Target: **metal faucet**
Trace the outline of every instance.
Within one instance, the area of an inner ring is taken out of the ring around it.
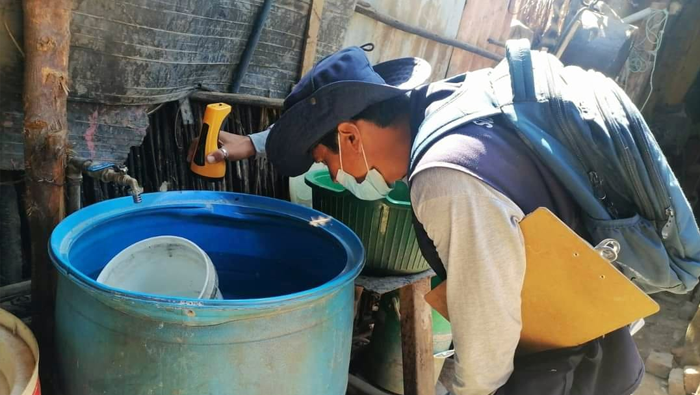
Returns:
[[[76,210],[80,208],[80,182],[83,172],[87,173],[90,177],[106,182],[129,187],[134,203],[141,203],[143,190],[136,179],[127,174],[128,169],[126,167],[107,162],[94,162],[91,160],[76,158],[69,158],[68,179],[79,186],[71,188],[71,195],[70,199],[72,203],[68,205],[72,207]]]

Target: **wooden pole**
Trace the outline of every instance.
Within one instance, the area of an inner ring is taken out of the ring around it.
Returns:
[[[663,37],[663,44],[658,55],[656,67],[653,78],[653,92],[647,105],[643,110],[643,114],[649,118],[657,106],[671,106],[682,103],[697,74],[700,69],[700,25],[697,21],[697,17],[700,13],[700,1],[686,1],[678,14],[673,17],[675,11],[671,11],[670,19]]]
[[[317,50],[318,36],[322,21],[322,16],[325,0],[312,0],[310,10],[306,39],[303,56],[301,76],[305,75],[309,71],[310,71],[314,64]]]
[[[436,42],[444,44],[470,52],[492,60],[499,61],[503,59],[503,56],[490,52],[467,43],[437,34],[425,29],[402,22],[388,15],[376,11],[370,4],[363,1],[358,1],[356,5],[355,12],[361,14],[395,28]]]
[[[404,395],[435,395],[433,346],[432,333],[432,313],[431,308],[427,303],[424,298],[431,288],[430,278],[426,278],[400,289],[400,312],[403,365]]]
[[[65,215],[64,191],[67,139],[67,124],[68,64],[70,37],[71,0],[52,0],[49,5],[43,0],[23,0],[25,69],[23,102],[24,106],[24,146],[26,181],[26,206],[31,242],[32,284],[32,297],[34,309],[33,326],[39,342],[42,355],[42,381],[50,380],[42,386],[45,394],[52,394],[53,386],[50,381],[54,356],[53,348],[54,312],[56,275],[49,258],[47,246],[51,232]]]

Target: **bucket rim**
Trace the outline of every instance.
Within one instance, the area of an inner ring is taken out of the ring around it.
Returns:
[[[186,307],[206,308],[237,307],[262,308],[289,304],[324,297],[354,280],[360,273],[364,266],[364,248],[358,236],[345,225],[333,218],[316,210],[278,199],[232,192],[208,191],[169,191],[143,194],[141,203],[135,204],[131,197],[116,198],[97,203],[79,210],[67,217],[55,227],[50,238],[48,249],[53,264],[59,272],[70,280],[85,288],[119,298],[148,304],[167,305],[179,308]],[[77,238],[106,220],[129,215],[145,210],[156,210],[179,207],[184,208],[204,208],[219,204],[233,204],[240,207],[255,210],[261,213],[308,223],[313,227],[319,217],[327,218],[320,227],[332,237],[342,248],[347,256],[344,269],[330,280],[316,287],[285,295],[261,298],[241,299],[201,299],[160,296],[118,289],[99,283],[78,270],[70,263],[69,252],[73,243]]]
[[[201,289],[197,298],[200,299],[209,299],[203,296],[213,294],[218,286],[216,279],[216,272],[212,262],[208,255],[197,244],[186,238],[172,235],[161,235],[144,239],[132,244],[121,251],[110,260],[103,268],[96,280],[98,283],[105,284],[113,281],[111,277],[118,270],[119,264],[124,264],[126,260],[122,258],[140,252],[149,247],[156,247],[166,243],[174,244],[188,249],[192,252],[197,255],[199,264],[203,266],[205,270],[204,277],[206,280],[206,286]]]
[[[411,210],[410,194],[407,198],[399,198],[400,193],[407,193],[409,187],[402,181],[396,181],[397,185],[391,190],[387,196],[381,199],[372,201],[365,201],[356,197],[341,185],[332,181],[329,170],[327,169],[320,169],[307,172],[304,176],[305,184],[314,190],[321,191],[325,193],[340,196],[350,196],[366,205],[381,204],[388,205],[396,209]]]
[[[30,328],[26,325],[16,316],[4,309],[0,308],[0,326],[4,327],[20,338],[28,347],[32,353],[34,358],[34,366],[33,371],[25,388],[21,395],[30,395],[37,394],[36,390],[39,385],[39,371],[40,353],[37,340]]]

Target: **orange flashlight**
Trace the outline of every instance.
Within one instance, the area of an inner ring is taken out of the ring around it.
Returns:
[[[190,165],[191,171],[203,177],[214,179],[219,179],[224,177],[226,172],[226,165],[225,161],[214,163],[208,163],[206,159],[208,155],[219,149],[218,143],[220,130],[224,121],[231,111],[231,106],[224,103],[214,103],[207,106],[204,116],[197,146]]]

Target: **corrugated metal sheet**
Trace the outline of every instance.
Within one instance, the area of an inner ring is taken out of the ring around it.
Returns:
[[[401,31],[362,15],[355,13],[350,20],[350,24],[344,42],[344,46],[359,45],[370,42],[375,43],[376,49],[368,55],[372,62],[378,62],[406,56],[416,56],[426,59],[433,67],[432,80],[438,80],[445,77],[452,53],[452,47],[445,45],[408,33]],[[466,0],[370,0],[369,3],[378,11],[389,15],[403,22],[417,26],[451,38],[456,37]]]

